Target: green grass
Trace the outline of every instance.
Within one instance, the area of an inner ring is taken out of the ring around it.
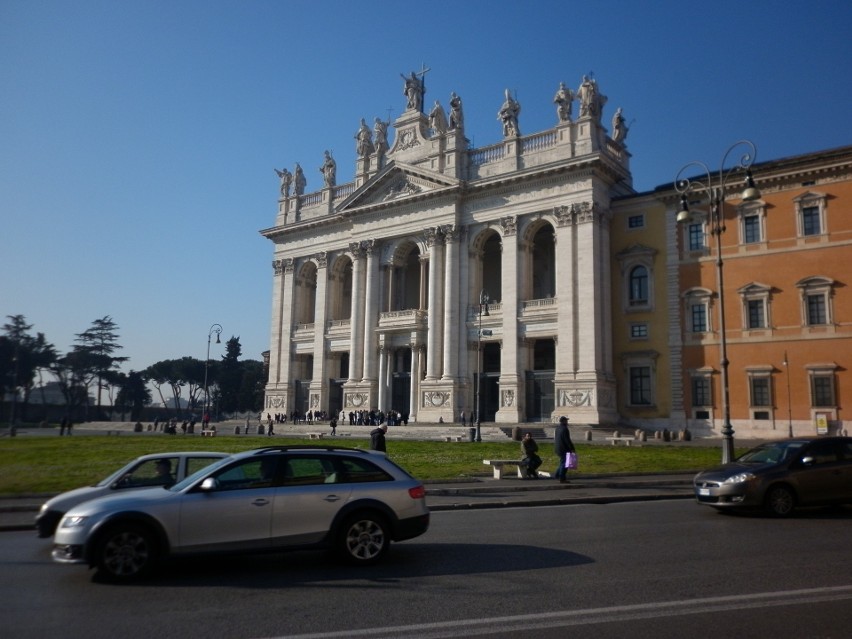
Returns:
[[[222,436],[213,438],[156,435],[119,437],[75,435],[71,437],[22,437],[0,440],[0,495],[59,492],[96,482],[136,457],[150,453],[185,450],[203,450],[236,452],[266,445],[305,445],[307,440],[275,437],[274,442],[257,437]],[[491,476],[491,468],[482,464],[483,459],[519,459],[519,444],[515,442],[449,443],[429,441],[388,440],[388,454],[397,463],[422,480],[444,480]],[[720,457],[719,448],[699,446],[665,446],[619,447],[577,443],[580,473],[588,474],[673,471],[691,471],[718,464]],[[540,453],[544,461],[543,470],[553,470],[557,464],[550,441],[540,443]],[[335,443],[342,446],[368,448],[368,439],[352,437]]]

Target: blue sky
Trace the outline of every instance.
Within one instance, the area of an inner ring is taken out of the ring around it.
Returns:
[[[161,359],[205,356],[209,327],[216,322],[224,327],[223,339],[239,335],[245,357],[258,359],[269,343],[273,246],[257,232],[274,224],[279,187],[273,168],[304,166],[310,192],[320,188],[323,149],[331,149],[338,163],[338,184],[353,180],[356,132],[361,118],[396,117],[405,109],[400,75],[428,65],[426,105],[438,98],[445,107],[453,90],[464,99],[466,132],[476,147],[501,139],[496,113],[508,87],[521,103],[520,127],[524,135],[548,129],[557,121],[552,98],[561,80],[574,90],[591,71],[608,99],[603,118],[606,126],[619,106],[632,126],[627,141],[638,191],[671,181],[682,164],[698,158],[715,170],[730,142],[749,137],[758,145],[758,161],[852,144],[849,106],[852,102],[852,4],[839,1],[782,2],[550,1],[457,0],[453,2],[197,0],[0,0],[0,316],[22,314],[63,353],[94,320],[109,314],[118,325],[127,369],[140,370]],[[211,357],[225,352],[214,344]]]

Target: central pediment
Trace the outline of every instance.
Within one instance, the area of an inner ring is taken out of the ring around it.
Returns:
[[[444,195],[459,188],[461,181],[438,172],[407,164],[392,161],[341,203],[336,209],[336,213],[344,213],[351,210],[387,206],[407,201],[413,201],[438,195]]]

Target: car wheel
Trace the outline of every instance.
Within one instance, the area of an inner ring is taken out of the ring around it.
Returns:
[[[795,506],[795,495],[789,487],[785,486],[774,486],[767,492],[765,500],[765,507],[767,512],[771,515],[778,517],[790,516]]]
[[[155,541],[152,533],[144,527],[133,524],[111,526],[101,537],[97,548],[96,563],[98,574],[112,581],[125,582],[140,578],[150,571],[156,559],[157,553]]]
[[[348,517],[344,522],[338,538],[338,552],[348,563],[363,565],[375,562],[384,554],[389,546],[388,526],[383,518],[375,513],[365,512]]]

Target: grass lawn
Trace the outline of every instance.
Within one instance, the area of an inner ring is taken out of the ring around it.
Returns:
[[[194,450],[236,452],[267,445],[307,445],[305,438],[292,439],[276,436],[272,442],[259,437],[219,436],[215,438],[184,436],[135,436],[119,437],[74,435],[70,437],[24,437],[0,439],[0,495],[32,493],[54,493],[97,482],[135,457],[149,453]],[[491,468],[482,464],[482,459],[518,459],[520,445],[516,442],[453,443],[388,439],[388,455],[415,476],[423,480],[443,480],[491,476]],[[586,444],[576,442],[580,463],[579,472],[591,474],[629,472],[688,471],[705,468],[719,463],[720,451],[718,447],[695,446],[663,446],[621,447]],[[545,462],[541,470],[553,470],[556,465],[551,442],[540,443],[540,454]],[[368,448],[368,439],[352,437],[335,443],[349,448]]]

